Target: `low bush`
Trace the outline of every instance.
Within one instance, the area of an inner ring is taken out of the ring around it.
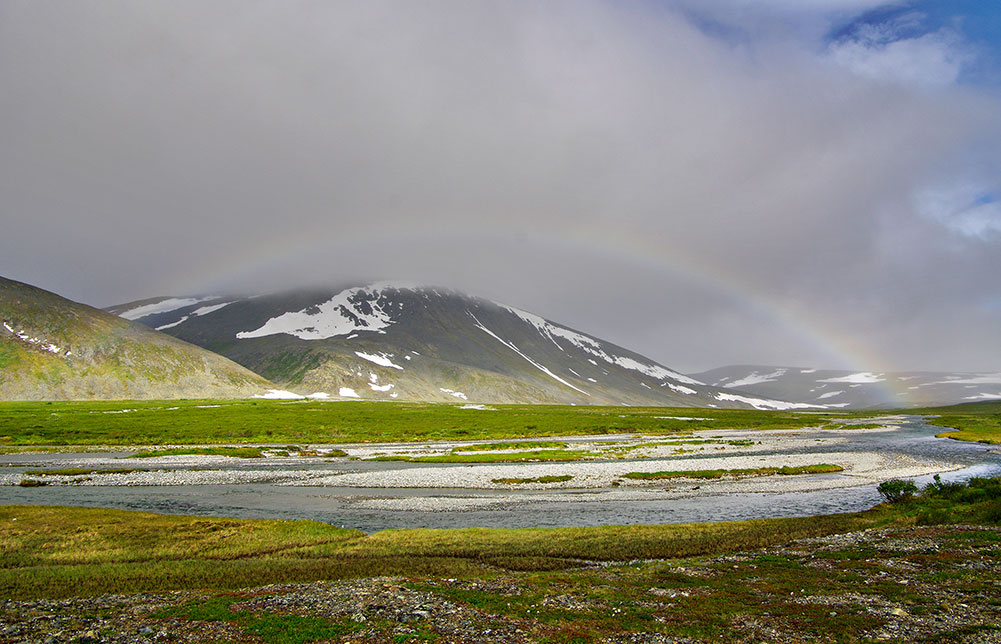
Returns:
[[[901,479],[890,479],[882,483],[877,487],[877,491],[890,503],[898,503],[909,500],[917,493],[918,489],[913,482]]]

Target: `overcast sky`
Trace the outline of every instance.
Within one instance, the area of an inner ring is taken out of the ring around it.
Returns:
[[[388,279],[428,282],[490,297],[607,339],[688,373],[735,363],[887,370],[1001,370],[1001,9],[996,2],[839,0],[515,1],[94,1],[6,0],[0,4],[0,273],[99,307],[156,295],[267,291],[300,285]]]

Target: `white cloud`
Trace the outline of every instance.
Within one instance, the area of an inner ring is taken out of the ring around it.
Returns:
[[[973,61],[974,56],[957,33],[950,29],[944,29],[916,37],[896,39],[896,35],[910,23],[897,23],[874,26],[868,25],[856,32],[855,37],[832,44],[828,53],[829,59],[859,75],[877,81],[895,83],[927,90],[944,88],[955,84],[966,65]]]
[[[952,231],[965,236],[986,239],[1001,233],[1001,203],[983,183],[967,180],[961,180],[950,184],[925,189],[918,192],[914,197],[915,207],[918,213],[927,218],[936,221]]]

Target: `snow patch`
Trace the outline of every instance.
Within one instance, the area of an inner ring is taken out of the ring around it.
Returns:
[[[786,373],[788,369],[778,369],[768,374],[759,374],[756,370],[740,379],[732,381],[726,384],[724,388],[737,388],[741,386],[745,386],[775,381]]]
[[[395,385],[391,383],[384,385],[378,385],[373,383],[369,383],[369,387],[374,391],[381,392],[386,392],[394,388]]]
[[[232,301],[219,304],[212,305],[201,307],[198,309],[194,310],[191,314],[195,316],[202,316],[213,312],[221,309],[233,303]]]
[[[827,392],[818,396],[818,400],[823,399],[831,398],[838,395],[845,393],[842,389],[838,391]]]
[[[774,400],[753,398],[734,394],[728,394],[720,392],[715,395],[717,400],[724,401],[741,402],[750,405],[756,409],[761,410],[776,410],[805,409],[823,407],[825,405],[813,405],[802,403],[792,403]]]
[[[238,332],[235,336],[239,339],[255,338],[284,333],[306,340],[317,340],[346,335],[361,331],[384,333],[394,322],[388,310],[384,309],[383,292],[387,290],[412,290],[414,286],[384,282],[345,290],[323,303],[297,311],[285,313],[270,319],[262,326],[255,330]]]
[[[347,387],[341,387],[338,394],[340,397],[359,398],[361,397],[351,388]]]
[[[638,371],[652,377],[659,379],[669,378],[678,382],[689,384],[700,385],[705,384],[659,365],[649,365],[630,358],[611,355],[605,351],[600,341],[594,338],[551,323],[540,316],[498,303],[497,305],[515,315],[534,327],[543,335],[563,350],[556,338],[564,340],[583,351],[608,362],[624,368]],[[594,361],[588,360],[596,365]]]
[[[589,396],[591,395],[571,384],[554,373],[544,366],[533,360],[523,353],[513,344],[505,341],[481,324],[479,320],[471,312],[469,314],[475,322],[475,326],[488,334],[516,353],[531,364],[551,377],[561,383],[585,395]]]
[[[381,366],[388,367],[400,370],[404,370],[402,366],[397,365],[390,360],[393,354],[380,353],[376,354],[369,354],[356,351],[355,355],[361,358]]]
[[[302,399],[304,396],[284,390],[269,389],[265,394],[258,395],[254,395],[253,398],[264,399]]]
[[[801,369],[800,372],[802,374],[809,374],[814,373],[818,370],[816,369]]]
[[[198,298],[170,298],[154,303],[140,306],[126,311],[119,314],[120,317],[130,320],[134,320],[151,315],[165,313],[196,304],[200,302],[218,298],[218,295]]]
[[[191,316],[185,315],[178,320],[172,323],[165,324],[154,328],[159,331],[169,328],[175,327],[188,320]]]
[[[697,395],[698,392],[696,390],[680,385],[676,385],[672,383],[668,382],[663,384],[675,392],[690,395]]]
[[[1001,384],[1001,373],[995,373],[991,374],[974,374],[964,377],[962,376],[957,378],[931,383],[929,384],[971,384],[975,385],[980,384]]]
[[[860,372],[844,376],[819,380],[818,382],[837,383],[871,384],[885,381],[885,379],[876,374],[868,372]]]
[[[444,388],[440,388],[441,392],[445,393],[457,398],[464,400],[469,400],[465,393]]]
[[[57,355],[62,352],[62,348],[50,342],[46,342],[36,337],[29,336],[23,329],[17,332],[4,320],[3,326],[6,330],[21,340],[30,344],[36,345],[41,349]],[[71,355],[71,352],[67,350],[64,354],[67,356]]]
[[[985,393],[981,393],[977,395],[973,396],[964,397],[964,400],[982,400],[997,399],[1001,399],[1001,392],[1000,390],[997,394]]]

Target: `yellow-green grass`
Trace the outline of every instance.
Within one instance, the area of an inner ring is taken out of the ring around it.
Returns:
[[[520,484],[545,483],[554,483],[571,481],[574,477],[571,475],[551,475],[531,478],[498,478],[492,479],[492,483],[513,485]]]
[[[507,439],[616,434],[685,435],[696,429],[785,429],[815,426],[853,417],[849,414],[808,414],[790,411],[722,410],[653,407],[641,408],[528,405],[498,405],[488,415],[450,404],[317,401],[223,400],[217,401],[25,402],[0,402],[0,447],[121,445],[312,444]],[[658,417],[695,414],[708,420],[690,421]]]
[[[642,472],[631,472],[621,475],[625,478],[640,480],[652,480],[682,478],[703,479],[717,479],[725,477],[731,477],[735,478],[759,476],[834,473],[843,471],[842,467],[829,464],[814,464],[802,466],[789,466],[731,469],[710,469],[679,471]]]
[[[922,413],[932,414],[928,422],[934,425],[949,428],[953,431],[942,432],[936,436],[959,440],[979,442],[989,444],[1001,444],[1001,403],[992,402],[990,403],[977,403],[947,407],[922,410]]]
[[[622,561],[715,553],[780,543],[791,539],[872,525],[876,515],[856,514],[704,524],[617,526],[580,528],[500,530],[480,529],[434,530],[389,530],[369,535],[312,521],[267,521],[169,516],[116,510],[38,506],[0,506],[0,597],[52,597],[182,589],[230,589],[267,584],[388,575],[461,577],[488,574],[498,569],[517,570],[563,569],[578,566],[581,560]]]
[[[480,578],[506,571],[576,570],[587,561],[614,562],[692,557],[751,550],[804,538],[891,524],[998,524],[1001,520],[1001,478],[950,484],[935,482],[913,499],[856,513],[716,523],[540,529],[387,530],[370,535],[311,521],[242,520],[161,515],[117,510],[40,506],[0,506],[0,596],[10,598],[85,596],[113,593],[177,590],[225,590],[277,583],[290,583],[332,579],[400,575],[412,578]]]

